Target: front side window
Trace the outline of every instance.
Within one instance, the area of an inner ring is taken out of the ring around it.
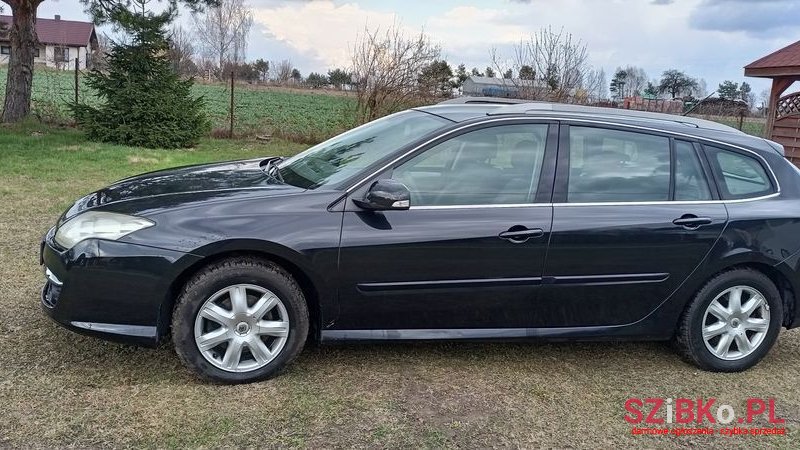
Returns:
[[[711,146],[704,146],[715,173],[723,199],[738,199],[766,195],[773,192],[772,184],[764,168],[759,161],[753,157]]]
[[[701,164],[697,154],[692,144],[688,142],[679,140],[675,142],[675,195],[674,199],[677,201],[703,201],[712,199],[711,192]]]
[[[411,205],[418,206],[492,205],[529,203],[535,195],[543,160],[548,126],[544,124],[524,124],[499,126],[472,131],[458,136],[437,145],[416,156],[395,169],[391,177],[405,184],[411,192]]]
[[[287,183],[308,189],[314,189],[321,186],[335,184],[357,174],[372,164],[393,153],[408,144],[433,131],[453,123],[431,114],[410,110],[388,116],[369,123],[332,138],[280,163],[279,168],[281,178]]]
[[[670,196],[670,147],[668,138],[648,134],[590,127],[570,126],[569,172],[567,201],[572,203],[589,202],[617,202],[668,201]]]

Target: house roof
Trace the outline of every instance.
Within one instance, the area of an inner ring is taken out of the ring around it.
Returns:
[[[766,77],[775,76],[800,75],[800,40],[765,56],[751,63],[744,67],[746,76]]]
[[[36,18],[36,31],[39,42],[43,44],[56,44],[70,46],[89,46],[95,33],[94,23],[89,22],[73,21],[69,20]],[[8,16],[0,15],[0,21],[10,27],[12,22],[12,16]]]

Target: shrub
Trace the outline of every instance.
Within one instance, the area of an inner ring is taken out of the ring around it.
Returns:
[[[193,79],[181,80],[170,63],[168,42],[163,28],[164,24],[157,20],[140,20],[131,31],[132,37],[130,43],[114,43],[107,57],[107,72],[92,70],[87,77],[87,84],[98,93],[99,107],[83,104],[72,106],[76,121],[90,140],[154,148],[172,148],[193,146],[211,128],[204,111],[204,101],[202,97],[196,98],[191,95]]]

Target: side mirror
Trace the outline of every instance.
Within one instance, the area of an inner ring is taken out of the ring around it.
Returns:
[[[410,191],[404,184],[392,179],[382,179],[374,182],[362,200],[357,199],[353,199],[354,203],[361,208],[374,211],[391,210],[408,210],[410,206]]]

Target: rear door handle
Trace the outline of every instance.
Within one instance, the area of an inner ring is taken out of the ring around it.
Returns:
[[[521,243],[526,241],[531,238],[542,237],[544,233],[543,229],[537,228],[527,229],[529,228],[522,228],[515,226],[508,230],[499,234],[498,237],[516,243]]]
[[[708,225],[714,222],[712,219],[707,217],[700,217],[690,214],[686,214],[681,217],[677,219],[673,220],[673,224],[681,226],[688,229],[695,229],[703,225]]]

